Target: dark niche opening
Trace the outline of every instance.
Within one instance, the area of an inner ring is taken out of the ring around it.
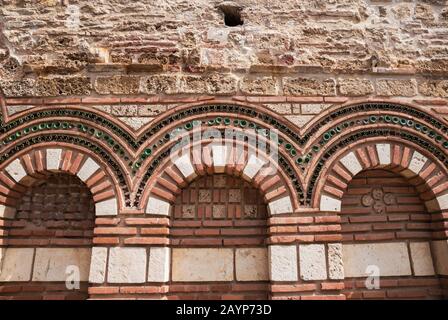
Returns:
[[[244,22],[241,16],[241,14],[242,8],[237,6],[231,5],[221,5],[220,8],[224,16],[224,21],[226,26],[234,27],[235,26],[243,25]]]

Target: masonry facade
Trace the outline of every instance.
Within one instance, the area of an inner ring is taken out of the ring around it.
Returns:
[[[351,0],[321,1],[134,1],[15,1],[0,1],[0,103],[0,299],[445,299],[448,293],[448,3],[439,0],[419,2]]]

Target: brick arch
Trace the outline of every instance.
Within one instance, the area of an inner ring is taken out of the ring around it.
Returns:
[[[225,173],[242,178],[261,190],[268,207],[269,215],[275,215],[293,213],[299,206],[298,201],[294,194],[292,183],[288,180],[287,176],[270,156],[260,153],[252,153],[253,149],[246,144],[232,141],[230,145],[225,143],[229,140],[223,140],[221,144],[207,146],[197,149],[192,146],[182,149],[182,155],[173,159],[169,156],[153,175],[148,187],[142,198],[147,199],[143,206],[147,214],[166,215],[171,215],[171,206],[181,189],[200,176],[217,173]],[[241,145],[244,149],[240,149],[235,146]],[[245,150],[241,154],[240,150]],[[277,170],[274,174],[272,170]]]
[[[319,206],[321,211],[332,211],[337,212],[341,211],[341,201],[348,184],[359,172],[369,169],[383,168],[398,173],[405,178],[420,191],[420,195],[425,202],[428,212],[435,212],[448,209],[448,193],[445,189],[448,187],[447,170],[435,159],[421,148],[393,139],[381,141],[375,140],[364,141],[359,144],[346,149],[338,154],[336,159],[322,175],[328,177],[321,182],[316,191],[315,206]]]
[[[89,189],[92,194],[95,205],[95,211],[97,216],[112,216],[118,214],[119,202],[118,192],[115,187],[116,185],[112,176],[108,171],[103,169],[105,167],[99,159],[95,159],[90,155],[81,150],[62,144],[28,149],[17,155],[8,162],[4,164],[0,170],[0,217],[14,218],[15,212],[16,199],[21,193],[25,191],[27,186],[31,186],[37,181],[46,177],[48,173],[57,172],[62,172],[77,176]]]

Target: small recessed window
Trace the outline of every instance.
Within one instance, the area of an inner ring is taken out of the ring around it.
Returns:
[[[223,5],[219,7],[224,16],[224,21],[226,26],[234,27],[235,26],[243,25],[244,22],[241,17],[241,12],[242,8],[240,7],[228,5]]]

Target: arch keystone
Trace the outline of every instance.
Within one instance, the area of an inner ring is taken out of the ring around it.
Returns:
[[[391,163],[391,148],[390,144],[376,144],[376,148],[380,165],[390,165]]]
[[[62,158],[62,149],[47,149],[46,152],[46,169],[49,170],[59,170],[59,168]]]
[[[227,158],[228,150],[227,146],[212,146],[213,162],[214,171],[217,173],[224,173],[225,171],[225,167],[227,163]]]

